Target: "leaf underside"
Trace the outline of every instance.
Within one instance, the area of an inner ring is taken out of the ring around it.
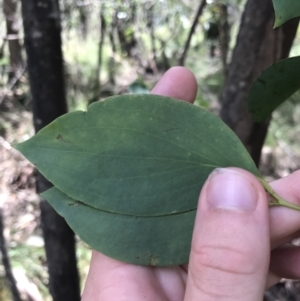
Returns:
[[[106,212],[95,209],[71,198],[54,187],[42,194],[48,200],[57,212],[64,217],[72,229],[75,229],[77,234],[89,245],[94,249],[101,251],[102,253],[119,260],[139,265],[164,266],[177,265],[188,262],[191,239],[195,215],[195,210],[180,214],[175,215],[148,217],[141,217],[129,216]]]
[[[78,111],[64,115],[43,129],[34,137],[15,147],[22,152],[55,187],[43,195],[67,221],[76,233],[91,246],[107,255],[127,262],[150,265],[175,265],[187,262],[189,251],[195,212],[200,191],[204,182],[213,169],[220,167],[238,166],[260,176],[250,156],[234,133],[221,121],[211,114],[193,105],[170,98],[144,94],[112,97],[91,105],[87,112]]]
[[[287,21],[293,18],[300,16],[300,1],[298,0],[273,0],[273,3],[275,11],[275,17],[276,15],[274,27],[276,27],[275,28],[281,25]]]
[[[248,104],[249,110],[254,120],[259,122],[267,119],[276,108],[291,96],[298,90],[300,89],[300,56],[279,61],[268,68],[256,79],[251,88],[248,97]]]

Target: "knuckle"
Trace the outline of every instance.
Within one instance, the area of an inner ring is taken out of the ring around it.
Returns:
[[[243,250],[237,250],[232,247],[224,246],[201,246],[192,250],[193,254],[193,263],[196,274],[197,272],[200,276],[204,272],[216,273],[220,272],[225,274],[238,276],[245,275],[251,275],[256,273],[258,266],[255,262],[254,257],[251,252]]]

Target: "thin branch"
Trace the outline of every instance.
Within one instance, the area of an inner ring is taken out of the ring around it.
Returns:
[[[184,66],[184,65],[188,50],[189,50],[191,40],[194,33],[198,24],[199,18],[201,15],[204,9],[207,4],[207,2],[206,0],[202,0],[199,6],[193,23],[190,29],[190,31],[187,39],[185,45],[184,49],[178,61],[178,65]]]
[[[100,96],[101,92],[101,74],[103,55],[103,48],[105,36],[106,28],[106,21],[104,15],[104,5],[101,5],[100,10],[100,37],[98,51],[98,63],[96,71],[96,76],[95,89],[93,98],[89,101],[91,103],[98,100]]]
[[[23,75],[26,70],[27,66],[24,66],[17,74],[17,75],[12,78],[8,84],[3,94],[0,98],[0,106],[4,100],[9,92],[11,91],[18,82]]]
[[[6,278],[7,278],[11,293],[13,300],[14,301],[22,301],[20,294],[17,288],[16,281],[15,279],[12,271],[8,253],[7,250],[6,242],[4,236],[4,231],[3,218],[2,209],[0,209],[0,248],[2,256],[2,262],[5,270]]]

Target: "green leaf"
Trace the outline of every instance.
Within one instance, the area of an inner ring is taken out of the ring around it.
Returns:
[[[243,168],[260,178],[259,172],[245,148],[232,131],[219,119],[199,107],[174,99],[147,94],[112,97],[91,105],[87,112],[78,111],[64,115],[43,129],[34,137],[15,147],[22,152],[55,187],[43,195],[66,220],[78,235],[94,248],[108,255],[131,263],[161,265],[181,264],[187,262],[195,212],[200,191],[209,174],[216,168],[234,166]]]
[[[274,110],[298,90],[300,89],[300,56],[279,61],[268,68],[256,79],[251,88],[248,97],[248,105],[250,113],[255,121],[262,121],[269,117]]]
[[[62,116],[41,131],[36,136],[16,147],[38,168],[38,170],[62,192],[95,208],[116,213],[145,216],[164,215],[195,209],[199,193],[204,182],[214,168],[229,166],[239,166],[258,175],[255,165],[242,144],[229,128],[220,120],[206,111],[185,102],[163,97],[145,94],[136,96],[132,95],[112,97],[102,102],[92,104],[87,112],[78,111]]]
[[[275,17],[275,22],[274,26],[275,28],[281,25],[290,19],[300,16],[300,1],[298,0],[273,0],[273,3],[275,11],[276,19]]]
[[[177,265],[188,262],[191,239],[195,215],[195,210],[190,211],[180,214],[171,215],[156,217],[136,217],[116,214],[95,209],[71,198],[64,194],[55,187],[42,194],[49,201],[56,211],[66,219],[71,228],[75,229],[80,238],[93,248],[100,251],[104,254],[122,261],[129,262],[134,264],[145,265],[160,266]]]

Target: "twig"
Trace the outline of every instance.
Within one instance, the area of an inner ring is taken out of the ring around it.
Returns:
[[[93,98],[88,102],[91,103],[98,100],[100,96],[102,83],[101,82],[101,73],[103,58],[103,49],[105,36],[106,30],[106,23],[104,11],[104,5],[101,5],[100,10],[100,37],[98,51],[98,62],[96,72],[96,74],[95,89]]]
[[[24,66],[17,75],[12,78],[8,84],[1,98],[0,99],[0,106],[4,100],[9,92],[10,92],[19,80],[23,75],[27,67],[25,66]]]
[[[2,209],[0,209],[0,248],[2,256],[2,262],[3,264],[10,289],[13,300],[14,301],[22,301],[20,294],[17,288],[16,281],[12,272],[11,266],[7,250],[6,242],[4,236],[4,231],[3,218]]]
[[[191,40],[197,26],[199,18],[201,15],[207,3],[207,1],[206,0],[202,0],[197,11],[194,21],[190,29],[190,31],[187,39],[185,45],[184,49],[178,61],[178,65],[183,66],[189,49]]]

